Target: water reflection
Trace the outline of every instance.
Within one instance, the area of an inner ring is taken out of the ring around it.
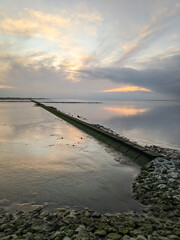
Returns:
[[[152,144],[159,145],[163,147],[167,147],[179,149],[180,147],[180,125],[179,127],[180,119],[180,105],[155,105],[148,111],[142,114],[139,114],[129,117],[130,116],[122,117],[116,115],[112,115],[104,124],[130,139],[138,142],[143,145],[148,144]]]
[[[105,110],[114,112],[118,114],[118,115],[125,116],[132,116],[144,113],[150,110],[147,108],[141,109],[135,108],[119,107],[104,107]]]
[[[180,149],[180,101],[174,102],[176,101],[104,101],[103,104],[89,104],[88,106],[85,104],[77,105],[79,104],[49,104],[67,113],[69,112],[74,114],[75,116],[79,115],[85,117],[89,122],[99,124],[111,129],[115,131],[121,135],[139,143],[139,144],[144,145],[148,144],[149,145],[155,144],[163,147],[167,147],[171,148]]]
[[[20,105],[17,103],[0,103],[2,111],[0,139],[1,150],[0,163],[1,174],[0,177],[0,207],[5,206],[10,210],[17,208],[29,209],[32,205],[43,204],[47,203],[48,208],[55,208],[68,206],[72,208],[89,207],[101,212],[111,212],[133,210],[138,211],[140,208],[138,202],[132,199],[130,191],[133,178],[140,170],[129,163],[128,159],[120,155],[115,155],[115,153],[108,153],[103,146],[99,145],[96,141],[77,129],[68,124],[42,109],[37,107],[33,107],[33,103],[24,103]],[[124,164],[114,161],[115,157],[123,160]]]

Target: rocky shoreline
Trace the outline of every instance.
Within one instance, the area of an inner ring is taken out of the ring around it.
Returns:
[[[157,158],[144,166],[134,182],[132,187],[133,197],[139,200],[143,205],[143,214],[138,214],[133,212],[110,214],[101,214],[88,209],[81,211],[62,209],[55,213],[43,211],[43,207],[39,207],[28,213],[20,211],[13,215],[7,212],[3,209],[0,210],[0,240],[7,240],[11,239],[18,240],[61,240],[80,239],[84,240],[93,239],[98,239],[149,240],[176,240],[180,239],[180,166],[180,162],[177,160],[168,160],[164,158]]]
[[[176,149],[174,149],[162,147],[155,145],[146,145],[145,148],[146,148],[160,154],[166,158],[168,159],[179,160],[180,162],[180,151]]]

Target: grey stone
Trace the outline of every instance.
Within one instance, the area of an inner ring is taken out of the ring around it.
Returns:
[[[168,239],[171,240],[179,240],[179,237],[174,235],[168,235]]]
[[[148,240],[142,235],[138,235],[137,238],[137,240]]]
[[[175,181],[175,179],[171,178],[167,181],[170,183],[174,183]]]
[[[156,187],[160,189],[165,189],[167,186],[164,184],[160,184]]]
[[[106,235],[106,231],[102,229],[98,230],[95,232],[95,235],[102,237],[104,237]]]
[[[83,225],[79,225],[79,226],[75,231],[75,232],[79,232],[86,229],[87,228]]]
[[[109,233],[107,237],[110,239],[118,240],[122,238],[121,237],[119,234],[114,233],[110,233],[110,235]]]
[[[176,195],[172,197],[178,201],[180,201],[180,195]]]
[[[127,235],[126,235],[121,239],[124,240],[130,240],[131,238]]]
[[[100,218],[101,216],[101,214],[96,212],[95,211],[92,215],[93,218]]]

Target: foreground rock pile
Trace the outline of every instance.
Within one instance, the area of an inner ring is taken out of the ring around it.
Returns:
[[[132,239],[144,240],[149,239],[149,240],[162,239],[179,239],[172,235],[173,229],[173,225],[168,222],[171,226],[167,228],[165,220],[159,221],[153,218],[148,218],[142,215],[138,215],[134,213],[120,214],[109,214],[101,215],[87,209],[81,212],[74,211],[70,211],[63,209],[57,213],[41,212],[39,208],[27,214],[20,212],[14,216],[5,212],[6,211],[1,210],[0,240],[14,239],[19,240],[25,239],[28,240],[39,240],[43,239],[56,240],[84,239],[82,240],[91,239],[121,239],[125,240]],[[166,232],[170,234],[169,238],[159,238],[161,235],[166,236]]]
[[[142,214],[137,214],[132,212],[112,214],[104,214],[102,215],[88,209],[81,211],[62,209],[55,213],[43,211],[43,207],[40,207],[28,213],[21,211],[14,215],[8,213],[2,209],[0,211],[0,240],[7,240],[11,239],[18,240],[67,240],[80,239],[78,240],[99,239],[146,240],[176,240],[180,239],[180,165],[180,161],[171,161],[161,158],[157,158],[145,166],[137,177],[133,185],[133,194],[144,206],[144,210]]]
[[[175,160],[167,160],[163,158],[157,158],[144,166],[133,185],[133,192],[134,197],[138,199],[142,203],[145,205],[148,205],[148,210],[149,214],[152,214],[157,217],[166,218],[168,217],[169,219],[176,220],[177,217],[180,217],[180,162]]]

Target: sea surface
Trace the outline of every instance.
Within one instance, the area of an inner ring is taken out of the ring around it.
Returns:
[[[8,211],[13,213],[17,210],[23,210],[28,211],[39,205],[46,205],[47,210],[55,210],[59,208],[65,207],[73,209],[80,209],[88,207],[99,212],[125,212],[129,210],[137,211],[141,211],[141,207],[139,203],[131,197],[131,185],[134,178],[140,171],[139,167],[134,165],[128,158],[119,153],[114,152],[105,146],[86,134],[50,113],[41,108],[36,106],[31,102],[0,102],[0,208],[5,207]],[[102,104],[74,105],[63,104],[64,110],[67,106],[70,112],[74,106],[74,112],[79,111],[85,115],[92,121],[103,118],[98,109],[107,106]],[[112,111],[103,110],[108,112]],[[56,106],[62,107],[56,104]]]
[[[79,116],[85,119],[85,121],[95,124],[99,124],[114,131],[120,135],[126,137],[132,141],[136,142],[143,146],[148,145],[158,145],[158,146],[176,149],[180,149],[180,101],[103,101],[99,104],[91,103],[86,103],[81,100],[48,99],[43,101],[52,103],[44,103],[44,104],[55,107],[63,112],[72,114],[76,117]],[[83,103],[71,103],[72,102],[83,102]],[[66,103],[69,101],[70,103]]]

